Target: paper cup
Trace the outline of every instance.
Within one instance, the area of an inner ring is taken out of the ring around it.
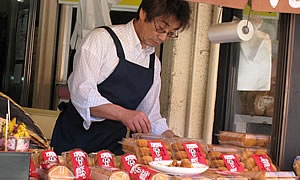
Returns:
[[[7,141],[7,150],[10,151],[16,151],[23,152],[29,149],[30,137],[21,137],[9,136],[8,140]]]

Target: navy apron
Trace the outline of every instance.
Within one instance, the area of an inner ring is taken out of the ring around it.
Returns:
[[[108,119],[100,122],[93,122],[87,131],[83,126],[83,119],[77,111],[71,101],[70,101],[60,114],[56,122],[52,136],[51,145],[57,154],[61,154],[62,152],[70,150],[74,148],[79,148],[88,153],[95,152],[106,149],[117,155],[123,154],[122,148],[120,142],[126,135],[127,129],[122,122]],[[150,63],[149,68],[145,68],[139,65],[132,63],[125,59],[125,55],[120,41],[114,32],[108,27],[102,27],[107,30],[113,39],[117,50],[117,54],[119,58],[119,62],[115,69],[110,76],[101,83],[97,85],[98,90],[102,96],[106,98],[111,102],[131,110],[135,110],[146,95],[153,83],[155,54],[154,53],[150,55]]]

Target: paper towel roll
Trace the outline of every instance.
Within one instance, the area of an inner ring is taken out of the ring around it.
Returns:
[[[251,39],[253,35],[254,30],[251,22],[247,20],[243,20],[239,21],[235,21],[222,23],[211,26],[208,32],[208,36],[209,40],[213,43],[223,43],[234,42],[247,41]]]

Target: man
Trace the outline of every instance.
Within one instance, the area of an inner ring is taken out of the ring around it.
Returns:
[[[62,111],[56,123],[53,133],[51,144],[56,153],[60,154],[65,151],[75,148],[80,148],[88,153],[106,149],[118,155],[123,153],[120,142],[126,135],[127,131],[127,127],[133,132],[158,134],[170,137],[175,135],[168,127],[165,119],[161,117],[160,111],[159,98],[161,82],[160,76],[161,66],[158,57],[155,55],[154,48],[170,38],[177,38],[178,32],[187,28],[190,17],[191,10],[188,3],[183,0],[143,0],[137,12],[137,18],[124,25],[98,28],[92,31],[83,41],[74,58],[74,68],[68,82],[70,92],[71,100],[66,109]]]

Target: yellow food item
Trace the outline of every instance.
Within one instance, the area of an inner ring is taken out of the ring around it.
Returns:
[[[27,129],[26,130],[26,126],[23,122],[19,124],[18,125],[17,120],[15,116],[12,120],[8,121],[8,126],[7,124],[8,130],[8,134],[9,136],[13,136],[17,138],[20,137],[29,137],[30,135]],[[6,126],[3,127],[3,132],[6,132]]]

